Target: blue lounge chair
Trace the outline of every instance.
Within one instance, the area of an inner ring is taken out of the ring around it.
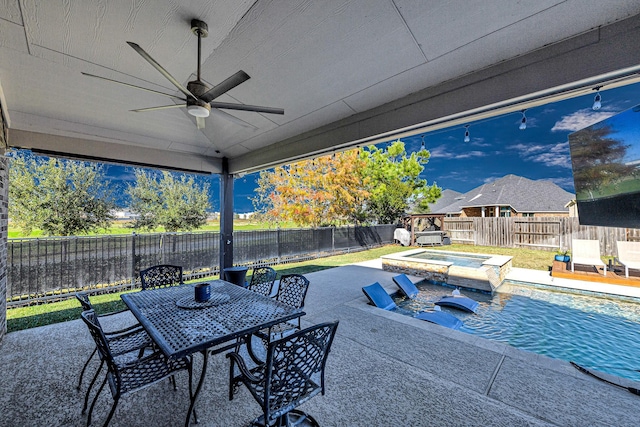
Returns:
[[[387,293],[378,282],[374,282],[376,283],[363,287],[362,290],[363,292],[369,300],[371,304],[377,307],[382,308],[386,310],[391,310],[397,308],[397,306],[391,297]]]
[[[401,275],[394,276],[393,280],[400,289],[401,293],[403,293],[407,298],[413,299],[419,294],[419,290],[408,277],[404,274],[399,274]]]
[[[443,296],[439,301],[435,302],[436,305],[450,307],[473,313],[475,313],[478,307],[479,303],[473,299],[460,295],[460,293],[457,289],[454,290],[452,295]]]
[[[415,316],[416,318],[456,330],[460,329],[463,324],[463,322],[452,314],[440,311],[438,306],[437,309],[433,311],[428,311],[422,312]]]

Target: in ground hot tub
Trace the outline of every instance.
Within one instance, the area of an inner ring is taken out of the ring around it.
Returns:
[[[466,288],[492,292],[501,285],[512,266],[512,256],[506,256],[466,253],[435,250],[418,249],[387,255],[381,257],[383,270],[408,274],[424,278],[431,281]]]

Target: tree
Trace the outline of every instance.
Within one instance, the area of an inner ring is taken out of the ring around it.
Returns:
[[[208,194],[209,190],[209,184],[205,183],[200,187],[193,178],[183,174],[176,175],[166,171],[159,174],[138,169],[134,172],[136,179],[135,185],[128,185],[127,192],[131,199],[130,210],[139,216],[132,225],[133,229],[152,230],[162,225],[167,232],[188,231],[196,229],[206,224],[207,211],[210,207]]]
[[[278,167],[271,171],[262,171],[258,180],[258,186],[253,202],[256,209],[268,221],[276,223],[283,221],[292,221],[301,226],[309,226],[314,227],[359,222],[363,216],[362,206],[369,194],[366,188],[368,179],[361,174],[365,163],[354,150],[318,158],[314,160],[295,163],[287,167]]]
[[[14,155],[10,162],[9,195],[9,215],[12,221],[20,227],[25,235],[29,235],[34,228],[40,229],[47,235],[64,236],[89,233],[102,228],[108,228],[113,217],[110,212],[113,207],[107,181],[105,180],[103,167],[94,163],[65,160],[47,159],[31,155],[21,151]]]
[[[258,182],[257,196],[253,200],[255,208],[263,214],[266,220],[273,222],[292,221],[302,226],[338,225],[347,223],[358,224],[367,222],[390,223],[399,218],[407,209],[410,201],[416,204],[422,212],[428,210],[427,204],[435,201],[442,191],[436,186],[427,186],[426,180],[418,178],[430,155],[425,149],[408,157],[402,141],[396,141],[385,150],[371,146],[366,150],[353,150],[302,162],[261,172]]]
[[[614,132],[610,125],[587,128],[570,136],[570,141],[575,188],[578,200],[584,200],[593,199],[593,192],[616,183],[632,175],[636,169],[635,165],[626,165],[623,160],[629,145],[625,145],[622,141],[610,137]]]
[[[411,202],[418,207],[419,214],[428,212],[428,204],[436,201],[441,196],[441,189],[434,184],[429,187],[426,180],[419,178],[430,156],[429,152],[425,149],[412,153],[408,158],[403,141],[397,140],[385,149],[380,149],[374,146],[370,146],[360,154],[367,160],[364,175],[369,177],[370,196],[367,207],[370,219],[379,223],[392,223],[398,220],[407,210]]]

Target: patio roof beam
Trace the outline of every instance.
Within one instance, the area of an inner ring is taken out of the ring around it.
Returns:
[[[10,147],[28,149],[38,153],[49,156],[102,162],[173,170],[184,172],[204,174],[221,173],[222,169],[222,159],[218,158],[144,147],[140,146],[124,145],[108,142],[62,136],[11,129],[10,136]]]

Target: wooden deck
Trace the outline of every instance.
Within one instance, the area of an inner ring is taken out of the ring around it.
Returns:
[[[614,266],[611,271],[607,265],[606,277],[603,274],[602,268],[596,268],[595,266],[577,265],[572,273],[570,263],[554,261],[552,267],[551,276],[561,278],[619,285],[627,286],[640,287],[640,271],[630,270],[628,279],[624,275],[624,267]]]

